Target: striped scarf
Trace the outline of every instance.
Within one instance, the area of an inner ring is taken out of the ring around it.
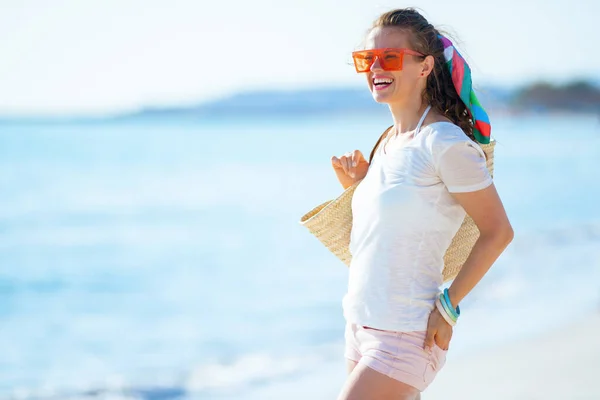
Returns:
[[[457,92],[469,111],[474,124],[473,134],[477,142],[484,144],[490,143],[491,126],[489,121],[489,117],[479,102],[472,88],[471,71],[469,66],[448,38],[439,35],[444,47],[444,57],[446,61],[446,65],[450,71],[455,88]]]

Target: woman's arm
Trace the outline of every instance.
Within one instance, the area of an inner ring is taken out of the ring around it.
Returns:
[[[449,288],[448,293],[452,304],[455,308],[483,277],[514,237],[514,233],[494,184],[493,183],[486,188],[475,192],[455,193],[450,193],[473,220],[480,231],[480,235],[465,263]]]
[[[481,190],[470,192],[455,192],[451,194],[471,217],[480,231],[480,235],[465,263],[449,288],[448,293],[453,308],[473,289],[512,240],[514,234],[500,199],[493,183],[491,185]],[[445,320],[436,306],[430,315],[424,347],[428,352],[435,342],[443,349],[447,351],[452,335],[453,328]]]

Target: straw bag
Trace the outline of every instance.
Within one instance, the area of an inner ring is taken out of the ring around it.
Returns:
[[[360,181],[349,187],[337,198],[324,202],[301,217],[300,224],[306,227],[314,235],[335,255],[349,267],[352,256],[349,250],[350,234],[352,226],[352,216],[351,203],[353,194]],[[446,282],[456,277],[471,251],[479,235],[479,230],[471,218],[467,214],[444,256],[443,281]],[[487,168],[493,177],[494,148],[497,141],[493,140],[488,144],[479,144],[487,156]]]

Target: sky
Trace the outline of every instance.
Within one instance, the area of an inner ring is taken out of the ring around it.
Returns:
[[[359,46],[365,32],[378,15],[393,8],[417,6],[431,23],[452,33],[458,48],[470,63],[475,84],[520,85],[534,79],[560,83],[579,78],[600,79],[600,56],[597,45],[600,38],[596,26],[600,8],[599,0],[505,0],[496,2],[469,0],[425,0],[410,2],[366,0],[97,0],[0,0],[0,115],[106,113],[148,106],[193,104],[250,90],[356,86],[364,83],[364,78],[356,74],[350,63],[350,52]]]

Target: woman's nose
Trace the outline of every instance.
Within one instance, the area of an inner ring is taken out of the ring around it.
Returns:
[[[371,66],[370,70],[372,71],[377,70],[382,70],[381,64],[378,56],[376,56],[374,61],[372,65]]]

